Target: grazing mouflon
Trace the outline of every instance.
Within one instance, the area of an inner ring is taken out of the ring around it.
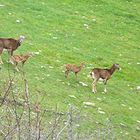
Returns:
[[[84,63],[80,63],[82,64],[79,66],[74,65],[76,64],[66,64],[65,69],[66,67],[65,74],[66,79],[67,78],[69,73],[71,72],[75,73],[76,79],[77,77],[77,75],[85,65]]]
[[[18,70],[17,67],[18,64],[21,63],[22,63],[22,66],[24,66],[25,62],[31,57],[34,55],[31,53],[27,53],[29,54],[21,55],[16,55],[10,56],[10,58],[9,62],[13,64],[13,66],[14,64],[17,70]]]
[[[107,82],[111,77],[111,76],[115,71],[115,70],[119,69],[118,70],[120,69],[119,64],[113,64],[111,68],[109,69],[94,68],[91,72],[90,74],[93,79],[94,80],[92,85],[93,87],[92,88],[92,92],[95,92],[93,93],[97,92],[96,88],[96,84],[100,78],[103,79],[104,85],[105,85],[104,92],[107,92],[106,87]]]
[[[21,44],[24,40],[26,38],[23,36],[19,36],[21,37],[17,40],[12,38],[0,38],[0,54],[1,55],[3,51],[3,49],[7,49],[8,52],[11,57],[13,55],[13,51],[15,51]],[[0,55],[0,58],[0,64],[3,64],[1,57]]]

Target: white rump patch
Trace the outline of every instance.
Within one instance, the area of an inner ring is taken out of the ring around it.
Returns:
[[[93,74],[91,76],[94,80],[95,78],[94,72],[90,73]]]

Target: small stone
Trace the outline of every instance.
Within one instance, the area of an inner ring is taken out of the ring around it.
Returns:
[[[129,110],[132,110],[132,107],[129,107]]]
[[[98,113],[103,114],[105,114],[105,112],[100,110],[98,110]]]
[[[97,98],[97,100],[101,101],[101,98]]]
[[[120,104],[125,107],[127,105],[124,104]]]
[[[0,3],[0,7],[6,6],[1,4]]]
[[[84,27],[89,28],[88,24],[84,24]]]
[[[74,98],[76,99],[77,98],[73,95],[69,95],[69,97]]]
[[[56,60],[56,62],[62,62],[60,60]]]
[[[89,106],[93,106],[94,108],[95,104],[96,103],[88,102],[83,102],[84,105]]]
[[[41,68],[45,68],[45,66],[41,66]]]
[[[63,80],[57,79],[58,82],[61,82]]]
[[[137,90],[140,90],[140,86],[137,86]]]
[[[126,132],[125,135],[128,135],[128,132]]]
[[[83,16],[82,15],[82,19],[85,19],[87,17]]]
[[[51,66],[48,67],[51,69],[53,69],[53,67]]]
[[[88,85],[82,82],[78,82],[83,86],[86,86],[87,88]]]
[[[66,84],[69,86],[70,86],[70,83]]]
[[[122,123],[120,123],[121,126],[126,127],[126,125]]]
[[[33,54],[38,55],[39,55],[39,52],[33,52]]]
[[[22,22],[20,20],[16,20],[17,24],[18,23]]]
[[[98,106],[98,110],[101,110],[100,106],[99,108]]]
[[[53,37],[53,39],[59,39],[57,37]]]
[[[139,131],[140,131],[140,127],[136,127],[136,130]]]

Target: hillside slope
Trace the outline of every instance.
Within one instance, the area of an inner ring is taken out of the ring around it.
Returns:
[[[30,59],[25,65],[24,70],[29,83],[29,87],[33,102],[37,98],[41,103],[42,107],[47,108],[55,108],[56,103],[60,111],[66,111],[69,104],[71,104],[82,110],[82,113],[88,116],[88,120],[80,127],[81,131],[92,130],[95,126],[95,121],[105,124],[107,118],[111,118],[112,124],[118,128],[114,131],[118,134],[118,139],[139,139],[140,135],[140,130],[136,130],[140,125],[137,121],[140,121],[140,112],[139,108],[140,94],[136,87],[140,85],[140,23],[140,5],[139,0],[107,0],[84,0],[47,0],[49,1],[41,0],[19,0],[10,1],[12,0],[0,0],[0,20],[0,37],[9,37],[18,38],[21,34],[27,38],[14,54],[23,54],[29,52],[35,52],[38,54]],[[119,63],[122,69],[122,70],[114,73],[114,74],[108,83],[108,94],[102,93],[104,87],[103,84],[98,84],[97,87],[98,93],[94,95],[91,91],[92,80],[89,76],[89,73],[93,67],[109,67],[114,63]],[[76,80],[74,74],[69,75],[68,80],[64,76],[64,65],[68,63],[73,63],[80,65],[81,62],[85,62],[86,66],[78,75],[78,80]],[[3,86],[8,77],[8,64],[7,62],[8,56],[5,51],[1,56],[5,64],[1,66],[0,77],[0,90],[3,91]],[[19,92],[22,91],[21,73],[16,72],[16,80]],[[85,107],[82,102],[94,102],[96,107]],[[106,113],[104,114],[98,113],[99,108]],[[89,86],[82,86],[79,81],[87,84]],[[77,98],[72,98],[68,95],[73,95]],[[120,126],[124,123],[126,127]],[[10,66],[10,70],[12,71],[12,66]]]

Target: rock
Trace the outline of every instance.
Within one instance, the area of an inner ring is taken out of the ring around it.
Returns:
[[[68,86],[70,86],[70,83],[67,83]]]
[[[101,98],[97,98],[97,100],[101,101],[102,99]]]
[[[39,55],[39,52],[33,52],[33,54],[38,55]]]
[[[62,84],[65,84],[65,82],[62,82]]]
[[[69,95],[69,97],[74,98],[76,99],[77,98],[73,95]]]
[[[122,123],[120,123],[121,126],[126,127],[126,125]]]
[[[126,132],[125,135],[128,135],[130,133]]]
[[[61,79],[57,79],[58,83],[59,82],[63,81]]]
[[[79,82],[79,84],[81,84],[83,86],[88,86],[88,85],[82,82]]]
[[[140,90],[140,86],[137,86],[137,90]]]
[[[96,21],[95,17],[94,19],[92,19],[93,22],[97,22]]]
[[[45,66],[41,66],[41,68],[45,68]]]
[[[129,107],[129,110],[132,110],[132,107]]]
[[[88,24],[84,24],[84,27],[89,28]]]
[[[103,114],[105,114],[105,112],[100,110],[98,110],[98,113]]]
[[[15,21],[18,23],[22,22],[18,19]]]
[[[83,16],[82,15],[82,19],[85,19],[87,17]]]
[[[2,7],[6,5],[0,4],[0,7]]]
[[[100,106],[99,108],[98,106],[98,110],[101,110]]]
[[[53,69],[53,67],[51,66],[48,67],[51,69]]]
[[[53,37],[53,39],[59,39],[57,37]]]
[[[140,131],[140,127],[136,127],[136,130],[139,131]]]
[[[95,103],[91,102],[83,102],[83,104],[87,106],[91,106],[94,107],[95,105]]]
[[[124,104],[120,104],[125,107],[127,105]]]

